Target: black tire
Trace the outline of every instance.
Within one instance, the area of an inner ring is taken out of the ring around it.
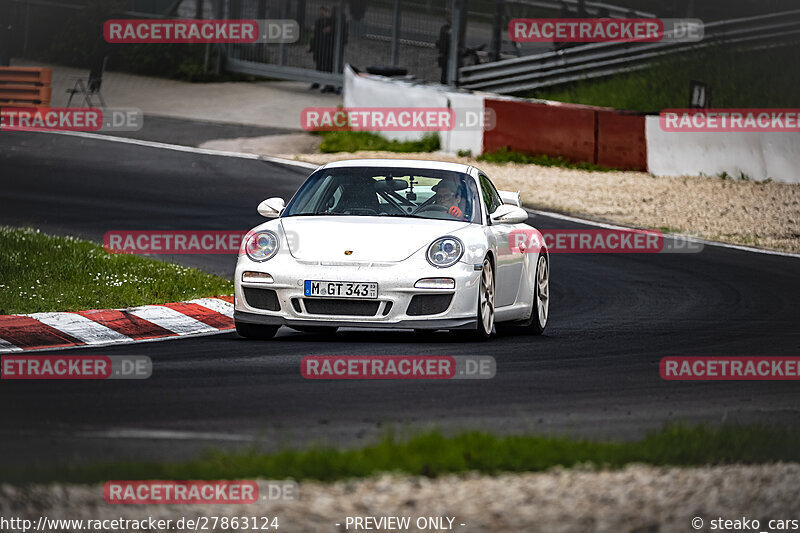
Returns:
[[[252,339],[258,339],[265,340],[273,338],[279,329],[279,326],[264,325],[239,322],[235,322],[236,333],[245,338]]]
[[[540,255],[537,261],[535,280],[536,280],[531,315],[528,320],[520,322],[499,323],[495,326],[499,334],[506,335],[523,335],[534,336],[542,334],[546,326],[549,315],[549,261],[546,255]],[[544,263],[544,284],[540,283],[540,267],[541,269]],[[543,304],[545,310],[542,317],[540,311],[540,304]]]
[[[477,341],[486,341],[491,337],[494,324],[494,292],[495,282],[492,263],[488,257],[484,259],[479,290],[476,314],[477,326],[476,330],[471,330],[471,339]],[[486,316],[488,312],[492,316]]]

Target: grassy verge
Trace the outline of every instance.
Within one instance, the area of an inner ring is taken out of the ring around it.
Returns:
[[[734,50],[714,49],[694,53],[688,57],[663,61],[650,69],[594,80],[589,80],[569,85],[537,90],[525,95],[566,102],[651,112],[669,108],[686,108],[689,102],[690,82],[696,80],[711,84],[714,108],[789,108],[800,107],[800,93],[795,89],[800,83],[800,69],[787,69],[786,65],[793,64],[800,50],[800,43],[789,46],[750,52],[738,52]]]
[[[156,303],[162,303],[232,293],[233,289],[230,281],[197,270],[133,255],[107,253],[101,245],[70,237],[48,236],[30,228],[22,229],[0,227],[0,314],[11,314],[56,311],[70,311],[97,308],[117,308]]]
[[[531,155],[512,151],[505,147],[493,152],[485,153],[477,157],[478,161],[502,164],[511,162],[522,164],[533,164],[541,166],[558,167],[591,171],[611,171],[616,170],[611,168],[586,162],[572,162],[559,156],[537,155]]]
[[[379,135],[370,132],[336,131],[334,132],[322,132],[323,140],[320,146],[320,152],[325,153],[367,151],[385,151],[405,153],[418,152],[432,152],[440,149],[440,140],[437,133],[427,134],[419,141],[403,141],[389,140]]]
[[[631,463],[682,466],[739,463],[791,462],[800,461],[800,430],[786,430],[761,427],[715,427],[673,425],[649,434],[641,440],[632,442],[608,442],[537,436],[496,436],[482,432],[473,432],[447,437],[438,432],[429,432],[402,442],[389,434],[376,444],[362,448],[347,450],[319,447],[265,454],[255,452],[233,453],[209,452],[201,458],[178,464],[135,462],[39,469],[10,469],[4,477],[11,482],[48,482],[97,483],[112,479],[240,479],[259,478],[332,481],[338,479],[369,476],[381,472],[396,472],[433,477],[444,474],[471,471],[485,473],[540,471],[556,466],[570,467],[580,464],[593,464],[599,467],[618,468]]]

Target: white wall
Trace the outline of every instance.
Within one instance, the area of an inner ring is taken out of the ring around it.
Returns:
[[[479,94],[451,91],[441,86],[424,84],[369,75],[358,75],[347,65],[344,74],[344,108],[365,107],[435,107],[444,108],[449,107],[455,110],[457,120],[463,116],[461,111],[465,109],[476,110],[484,110],[484,96]],[[479,125],[468,127],[460,127],[439,133],[443,152],[455,154],[460,150],[470,150],[474,155],[481,154],[483,142],[483,128]],[[383,131],[378,133],[390,139],[403,140],[417,140],[422,138],[426,132]]]
[[[800,184],[800,133],[758,132],[727,133],[665,132],[661,130],[658,116],[647,116],[646,131],[649,171],[656,176],[706,175],[717,176],[725,172],[736,178],[742,172],[752,179],[761,181],[770,178],[775,181]]]

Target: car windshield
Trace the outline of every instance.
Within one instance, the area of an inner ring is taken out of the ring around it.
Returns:
[[[480,223],[480,211],[478,191],[473,179],[467,174],[452,171],[424,169],[357,167],[343,167],[320,170],[311,175],[285,209],[282,216],[310,216],[314,215],[345,216],[389,216],[431,219],[456,220]]]

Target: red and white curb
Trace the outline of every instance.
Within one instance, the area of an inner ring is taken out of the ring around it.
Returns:
[[[108,309],[71,312],[52,312],[23,315],[0,315],[0,353],[42,350],[55,350],[91,346],[102,346],[159,340],[182,337],[218,334],[234,328],[233,317],[233,296],[222,296],[214,298],[202,298],[183,302],[144,306],[119,310]]]

